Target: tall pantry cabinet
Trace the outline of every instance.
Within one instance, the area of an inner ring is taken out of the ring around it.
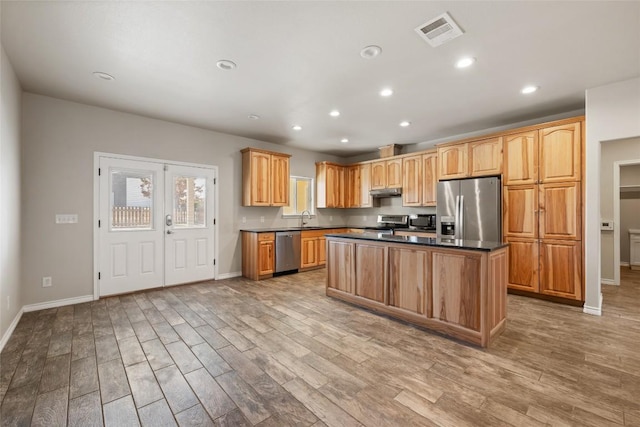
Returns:
[[[503,213],[504,239],[510,244],[509,288],[575,300],[582,300],[582,159],[583,121],[566,121],[553,126],[504,136]]]

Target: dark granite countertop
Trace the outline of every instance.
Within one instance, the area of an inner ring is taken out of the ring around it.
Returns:
[[[504,247],[508,245],[507,243],[484,241],[433,238],[410,236],[404,236],[390,235],[372,232],[365,233],[353,233],[327,234],[327,237],[346,238],[351,239],[375,241],[382,242],[411,244],[414,245],[438,247],[486,251],[493,251]]]
[[[365,227],[360,227],[341,225],[334,225],[330,226],[317,226],[295,227],[275,227],[267,228],[269,227],[261,228],[252,228],[248,229],[246,228],[240,229],[240,231],[249,232],[254,232],[259,233],[263,232],[302,231],[308,231],[329,229],[350,228],[356,229]]]

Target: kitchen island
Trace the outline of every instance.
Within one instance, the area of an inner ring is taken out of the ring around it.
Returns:
[[[376,233],[327,234],[327,272],[326,295],[394,317],[485,348],[506,327],[506,306],[508,275],[508,257],[507,244],[502,243],[387,235]]]

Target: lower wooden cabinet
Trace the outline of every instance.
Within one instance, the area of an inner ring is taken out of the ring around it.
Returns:
[[[269,232],[259,233],[242,231],[242,272],[243,276],[251,279],[256,280],[272,277],[275,269],[275,232]]]
[[[305,268],[314,267],[318,265],[318,237],[301,237],[301,263],[300,268],[304,269]]]
[[[508,264],[508,253],[505,247],[489,252],[395,243],[367,241],[359,238],[330,236],[327,240],[328,246],[327,271],[327,295],[480,345],[485,346],[504,329],[506,322],[506,307]]]
[[[348,242],[342,242],[329,240],[327,250],[328,261],[333,259],[333,265],[337,265],[337,260],[340,260],[340,268],[334,268],[327,271],[327,287],[340,291],[348,293],[353,293],[355,286],[355,244]]]
[[[355,249],[356,263],[356,267],[355,294],[368,299],[379,302],[384,302],[387,288],[386,281],[385,248],[378,245],[357,244]]]
[[[581,241],[541,241],[540,246],[540,293],[548,295],[578,300],[582,300],[582,278]]]
[[[481,325],[481,303],[480,284],[482,280],[481,273],[481,256],[473,256],[469,254],[442,253],[434,252],[432,256],[432,279],[433,317],[440,320],[459,325],[479,332]],[[451,274],[456,271],[459,274]]]
[[[539,281],[538,277],[539,263],[539,241],[534,239],[527,239],[507,238],[506,240],[509,244],[509,271],[508,282],[509,288],[538,293],[539,291]]]
[[[326,263],[326,239],[323,235],[322,237],[318,237],[316,246],[317,254],[318,265],[323,267]]]
[[[427,285],[429,282],[429,264],[428,253],[422,250],[418,250],[393,247],[389,250],[389,305],[418,314],[426,314],[430,316],[431,312],[430,295],[427,294]],[[426,307],[429,307],[429,313],[427,313]]]

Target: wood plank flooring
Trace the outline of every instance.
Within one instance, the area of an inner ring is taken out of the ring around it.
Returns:
[[[473,347],[326,297],[324,293],[325,269],[256,282],[238,278],[176,287],[104,299],[94,302],[24,314],[0,357],[0,425],[5,426],[137,426],[187,426],[204,425],[227,426],[484,426],[538,426],[543,425],[640,426],[640,273],[624,269],[621,287],[604,286],[603,317],[582,314],[581,309],[517,296],[508,296],[508,327],[489,350]]]

